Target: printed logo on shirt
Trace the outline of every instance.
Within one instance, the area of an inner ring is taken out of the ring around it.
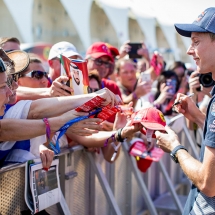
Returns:
[[[214,101],[211,105],[210,113],[214,116],[215,116],[215,103]]]

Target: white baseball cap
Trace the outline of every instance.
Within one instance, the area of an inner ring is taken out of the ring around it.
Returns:
[[[61,42],[57,43],[52,46],[50,50],[48,60],[50,60],[57,57],[60,58],[60,54],[65,56],[66,57],[70,57],[76,55],[80,57],[82,59],[81,55],[77,52],[76,47],[72,44],[68,42],[63,41]]]

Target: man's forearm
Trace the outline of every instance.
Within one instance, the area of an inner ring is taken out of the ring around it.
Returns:
[[[90,94],[81,95],[75,96],[71,96],[59,97],[49,98],[39,99],[32,102],[29,112],[28,117],[28,119],[40,119],[46,117],[52,117],[60,115],[81,105],[89,100],[93,97],[97,95],[92,93]]]
[[[42,135],[46,133],[45,125],[43,121],[41,120],[31,120],[11,119],[2,119],[0,122],[1,123],[0,136],[0,141],[15,141],[29,139]]]
[[[109,138],[112,140],[110,137],[111,137],[111,135],[116,133],[116,131],[100,131],[99,133],[93,134],[90,136],[82,136],[76,135],[71,132],[68,130],[66,134],[67,134],[67,136],[76,142],[77,142],[82,145],[86,147],[103,147],[105,143],[105,141]]]
[[[41,120],[35,120],[15,119],[4,119],[0,120],[0,141],[14,141],[30,139],[41,135],[46,134],[46,130],[45,123]],[[48,119],[51,131],[52,132],[54,132],[58,130],[66,121],[66,120],[59,117],[54,117],[56,118],[50,118]]]
[[[199,127],[203,129],[205,121],[206,116],[205,115],[205,114],[200,111],[201,112],[197,115],[199,116],[196,116],[196,121],[194,121]]]
[[[23,100],[34,100],[42,98],[46,98],[51,97],[49,92],[49,88],[35,88],[21,87],[19,86],[16,92],[17,96],[17,99],[18,101]]]

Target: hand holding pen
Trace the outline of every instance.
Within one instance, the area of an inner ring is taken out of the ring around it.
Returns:
[[[181,103],[181,100],[180,100],[176,102],[172,105],[173,108],[176,104],[177,105]],[[186,97],[192,97],[194,94],[195,93],[191,93],[191,94]]]

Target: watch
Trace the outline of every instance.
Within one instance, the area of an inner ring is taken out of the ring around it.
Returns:
[[[170,153],[170,155],[172,159],[175,163],[178,163],[178,158],[176,156],[177,151],[181,149],[183,149],[187,151],[188,151],[184,146],[180,145],[176,146]]]

